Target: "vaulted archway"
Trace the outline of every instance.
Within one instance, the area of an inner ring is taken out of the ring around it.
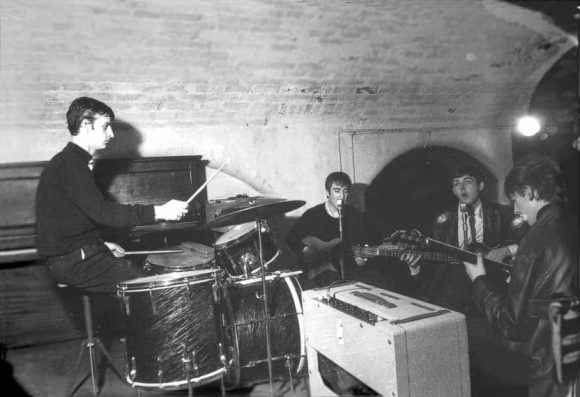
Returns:
[[[484,196],[492,200],[496,200],[498,189],[498,179],[491,173],[487,167],[463,151],[447,147],[437,146],[411,150],[391,161],[384,168],[373,180],[366,190],[365,195],[365,207],[370,220],[373,237],[377,239],[387,237],[395,231],[401,229],[417,229],[425,234],[429,234],[432,220],[436,213],[447,206],[452,205],[455,201],[451,191],[451,181],[453,169],[459,164],[466,164],[480,168],[484,174],[486,185]]]

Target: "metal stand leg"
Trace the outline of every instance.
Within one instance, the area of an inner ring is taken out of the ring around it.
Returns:
[[[87,338],[82,342],[71,385],[67,394],[68,397],[73,396],[90,376],[93,396],[98,396],[99,392],[97,370],[96,366],[97,362],[96,352],[95,348],[98,348],[106,359],[106,363],[110,366],[122,382],[124,379],[114,366],[112,358],[99,338],[94,336],[93,322],[90,298],[87,294],[82,296],[85,327],[87,334]],[[85,349],[88,349],[89,356],[90,370],[75,387],[75,380],[79,371],[82,361],[84,355]]]
[[[261,220],[256,218],[256,222],[258,233],[259,249],[260,259],[261,273],[261,277],[263,292],[263,301],[265,320],[266,339],[267,361],[268,365],[269,385],[269,392],[270,396],[274,396],[273,385],[273,377],[271,348],[270,335],[270,322],[268,304],[268,300],[265,276],[265,269],[263,255],[263,251],[261,231]]]

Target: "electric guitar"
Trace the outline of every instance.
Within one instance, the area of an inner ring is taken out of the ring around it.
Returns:
[[[474,252],[462,249],[452,245],[428,237],[424,237],[416,230],[408,234],[406,231],[397,231],[391,236],[391,240],[396,244],[397,242],[405,246],[424,248],[428,248],[444,255],[441,260],[449,262],[462,262],[477,263],[477,253],[486,254],[490,249],[483,244],[478,243],[470,247],[474,250]],[[508,271],[512,266],[512,264],[497,261],[483,257],[484,265],[499,267],[504,271]]]
[[[411,252],[421,255],[422,259],[429,261],[449,262],[457,260],[455,258],[440,252],[435,252],[419,250],[406,244],[407,245],[397,244],[391,244],[388,241],[380,245],[372,246],[364,246],[356,245],[352,247],[352,253],[354,257],[369,258],[380,256],[393,257],[400,258],[402,254]]]

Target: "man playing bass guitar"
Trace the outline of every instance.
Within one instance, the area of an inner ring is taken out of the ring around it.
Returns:
[[[286,237],[286,243],[299,257],[299,266],[303,272],[303,285],[304,289],[327,286],[334,281],[351,278],[354,272],[353,261],[360,265],[365,261],[361,258],[354,258],[344,253],[354,244],[362,244],[366,242],[367,235],[363,213],[350,206],[345,205],[352,185],[351,181],[348,175],[342,172],[334,172],[329,174],[325,181],[326,201],[307,210],[295,224]],[[343,268],[346,274],[341,274]]]
[[[469,343],[470,368],[472,373],[472,390],[474,394],[490,395],[517,392],[517,386],[513,386],[516,375],[509,368],[519,366],[515,357],[503,345],[499,343],[494,331],[486,322],[483,308],[475,300],[472,283],[460,262],[426,263],[419,255],[404,254],[402,258],[409,266],[410,275],[404,280],[408,294],[444,307],[466,314]],[[527,225],[514,222],[514,214],[511,207],[485,200],[482,196],[485,185],[483,174],[476,168],[460,166],[452,174],[452,191],[457,200],[457,205],[439,214],[434,220],[432,234],[433,239],[467,251],[482,251],[482,247],[498,247],[487,251],[487,258],[500,262],[508,262],[517,251],[517,242],[527,230]],[[498,291],[503,291],[507,288],[509,279],[502,266],[489,266],[489,281]]]
[[[456,206],[439,214],[433,222],[432,237],[436,240],[470,251],[484,252],[489,258],[499,262],[508,261],[517,251],[517,242],[523,233],[525,227],[513,228],[514,216],[511,207],[488,201],[481,196],[486,184],[482,172],[477,168],[466,166],[459,166],[454,171],[452,177],[452,192],[458,201]],[[410,277],[409,293],[430,302],[467,314],[472,302],[472,287],[463,269],[452,263],[438,263],[432,266],[422,266],[422,257],[408,252],[400,258],[409,265]],[[505,288],[505,275],[499,267],[490,272],[495,272],[493,277],[499,288]]]

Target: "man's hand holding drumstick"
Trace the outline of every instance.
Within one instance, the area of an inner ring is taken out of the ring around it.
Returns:
[[[207,185],[222,169],[230,160],[229,159],[203,184],[198,189],[187,201],[175,200],[171,200],[160,206],[155,206],[155,220],[163,220],[178,221],[188,212],[189,208],[188,209],[189,204]]]
[[[165,220],[176,221],[181,219],[188,211],[188,202],[184,201],[176,200],[171,200],[160,206],[155,206],[155,220]]]

